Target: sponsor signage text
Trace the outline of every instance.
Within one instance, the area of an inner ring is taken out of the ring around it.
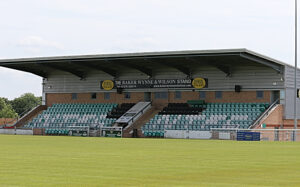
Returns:
[[[193,79],[154,79],[134,80],[117,80],[113,81],[111,80],[107,80],[101,81],[100,85],[101,89],[108,90],[110,90],[114,88],[128,89],[132,89],[153,88],[197,88],[195,89],[207,88],[208,84],[208,80],[203,78],[197,78]]]

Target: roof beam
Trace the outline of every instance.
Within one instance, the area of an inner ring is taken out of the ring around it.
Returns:
[[[19,68],[23,71],[25,70],[26,71],[34,74],[40,76],[44,78],[48,78],[48,73],[47,73],[44,71],[40,71],[32,70],[31,68],[27,68],[21,67],[23,68]]]
[[[227,77],[230,77],[232,74],[231,68],[229,66],[219,65],[215,64],[214,66],[221,71],[226,74]]]
[[[80,78],[81,80],[85,78],[86,77],[86,73],[82,71],[80,71],[73,69],[69,66],[65,66],[67,64],[63,64],[65,65],[63,66],[51,63],[37,63],[40,65],[52,68],[54,69],[63,71],[68,72]]]
[[[72,62],[79,66],[85,67],[86,68],[95,69],[101,71],[102,71],[107,74],[115,78],[116,78],[118,74],[117,71],[114,70],[110,68],[105,67],[98,65],[85,62],[84,63],[82,62]]]
[[[19,66],[14,67],[14,65],[12,66],[2,66],[4,67],[14,69],[16,70],[28,72],[39,76],[45,78],[49,77],[48,76],[48,73],[45,71],[41,69],[37,70],[32,68],[33,67],[17,67]]]
[[[186,59],[190,60],[195,63],[199,64],[212,66],[216,68],[222,72],[226,74],[227,77],[229,77],[233,74],[232,73],[231,67],[217,63],[218,62],[200,62],[197,60],[193,59],[193,57],[187,57]]]
[[[190,68],[188,68],[184,66],[173,63],[167,62],[163,59],[158,59],[156,58],[154,59],[155,58],[151,59],[151,61],[155,61],[159,63],[160,64],[173,68],[181,72],[190,77],[191,76],[191,72]]]
[[[135,64],[128,62],[117,62],[117,64],[125,67],[129,67],[133,69],[135,69],[149,76],[150,77],[154,76],[153,75],[153,73],[152,69],[148,68]]]
[[[240,55],[241,57],[249,60],[254,61],[260,64],[270,67],[279,73],[282,73],[283,71],[282,66],[278,64],[273,63],[263,59],[250,55],[242,53],[240,53]]]
[[[186,75],[189,76],[191,76],[191,72],[189,68],[182,66],[183,65],[169,64],[167,62],[167,66],[168,64],[169,66],[174,68],[180,71]]]

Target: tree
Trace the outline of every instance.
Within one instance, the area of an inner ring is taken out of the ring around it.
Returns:
[[[4,104],[8,104],[6,105],[10,104],[10,100],[8,98],[0,97],[0,100],[2,100],[6,103]]]
[[[16,118],[18,115],[13,109],[11,105],[5,105],[2,109],[1,111],[0,109],[0,118]]]
[[[5,99],[0,98],[0,112],[6,105],[6,104],[4,100]]]
[[[22,95],[20,96],[22,97],[15,98],[15,99],[11,101],[12,108],[21,116],[25,113],[29,112],[29,110],[41,104],[41,97],[35,97],[34,94],[30,93],[26,93]]]
[[[5,98],[0,98],[0,118],[14,118],[18,116],[16,112],[14,111],[12,107],[9,103],[9,100]]]

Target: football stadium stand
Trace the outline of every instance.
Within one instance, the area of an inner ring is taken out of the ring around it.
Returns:
[[[107,114],[119,105],[115,104],[98,103],[96,104],[53,104],[53,106],[44,111],[36,117],[30,122],[23,127],[28,128],[45,128],[45,134],[67,135],[71,128],[90,127],[94,128],[107,127],[111,126],[117,120],[113,118],[107,118]]]
[[[254,121],[256,119],[269,107],[269,103],[213,103],[191,104],[191,106],[187,103],[169,103],[162,111],[142,127],[142,130],[145,137],[164,137],[164,130],[183,130],[204,131],[208,131],[212,128],[233,128],[246,129],[250,127]]]
[[[294,110],[294,79],[295,67],[246,49],[221,49],[213,50],[175,51],[115,54],[27,58],[0,60],[0,66],[31,73],[42,77],[42,104],[26,114],[10,127],[15,129],[24,127],[34,135],[77,135],[85,131],[80,129],[88,129],[87,135],[91,136],[124,137],[154,137],[177,138],[205,138],[210,139],[226,134],[232,138],[231,134],[226,132],[217,133],[215,129],[227,131],[234,129],[249,130],[258,128],[275,129],[293,128]],[[300,106],[300,99],[296,104]],[[3,128],[9,128],[5,124]],[[300,119],[299,111],[297,118]]]

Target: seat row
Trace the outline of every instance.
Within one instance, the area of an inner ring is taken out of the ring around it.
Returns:
[[[79,127],[86,127],[86,126],[94,128],[109,127],[113,126],[112,125],[112,123],[38,123],[30,122],[23,127],[26,128],[62,128]]]
[[[68,135],[69,134],[69,130],[67,129],[45,129],[45,134],[48,135]]]
[[[261,112],[265,110],[265,108],[208,108],[204,111],[207,112]]]
[[[63,103],[59,103],[57,104],[53,104],[52,107],[55,108],[100,108],[111,107],[115,107],[119,104],[109,103],[98,103],[90,104],[74,103],[69,103],[65,104]]]
[[[160,131],[169,130],[183,130],[200,131],[209,131],[214,128],[232,128],[247,129],[248,127],[248,125],[239,124],[223,125],[176,125],[172,124],[174,125],[147,125],[143,126],[142,131],[155,130],[162,130]]]
[[[192,130],[207,131],[213,128],[237,128],[246,129],[250,127],[255,119],[257,119],[262,112],[264,112],[269,105],[268,103],[206,103],[208,104],[203,103],[201,104],[196,104],[199,106],[203,106],[203,111],[199,114],[187,115],[183,112],[178,114],[164,114],[160,112],[159,114],[154,116],[150,121],[143,126],[142,130]],[[186,106],[184,103],[182,106]]]
[[[113,107],[105,108],[51,108],[51,106],[48,110],[48,112],[106,112],[111,110],[112,108]]]
[[[156,138],[164,137],[164,131],[144,131],[144,133],[143,133],[145,137],[158,137]]]
[[[124,114],[131,108],[136,104],[134,103],[122,103],[124,104],[119,105],[121,106],[115,107],[111,110],[112,111],[108,113],[107,118],[114,118],[118,119],[119,118]]]
[[[267,108],[269,107],[269,103],[208,103],[204,104],[207,108],[211,107],[216,108],[228,108],[226,107],[233,108],[231,107],[236,108],[243,108],[256,107],[260,108],[258,107],[263,107]]]
[[[102,126],[112,126],[113,123],[115,123],[116,119],[107,118],[107,113],[111,111],[116,104],[53,104],[53,106],[44,111],[23,127],[28,128],[50,128],[48,127],[55,128],[65,128],[71,126],[93,126],[97,127]],[[94,108],[89,108],[83,109],[78,107],[84,107],[82,106],[96,107]],[[66,108],[62,109],[62,107],[70,107]]]

